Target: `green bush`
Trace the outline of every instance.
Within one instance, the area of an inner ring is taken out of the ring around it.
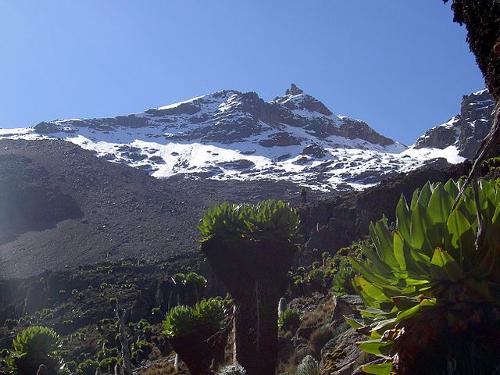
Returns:
[[[353,267],[349,262],[348,258],[343,257],[340,261],[336,271],[333,275],[332,282],[332,289],[333,293],[337,296],[341,296],[347,294],[354,294],[353,282],[354,278],[357,274]]]
[[[203,276],[195,272],[190,272],[186,274],[185,273],[184,283],[186,286],[191,287],[195,287],[202,288],[206,287],[207,281]]]
[[[132,344],[131,351],[131,355],[133,360],[137,363],[139,363],[148,358],[148,357],[152,350],[152,344],[144,340],[138,340]]]
[[[137,324],[137,328],[142,331],[144,331],[146,329],[151,328],[151,326],[149,322],[145,319],[141,319]]]
[[[436,374],[449,372],[453,366],[455,374],[491,374],[498,364],[498,354],[493,343],[500,341],[500,180],[480,180],[476,197],[471,187],[467,188],[456,209],[451,209],[462,185],[449,180],[446,184],[427,184],[421,189],[414,192],[410,206],[402,196],[396,208],[397,226],[392,233],[385,218],[370,226],[370,234],[376,249],[364,248],[365,261],[352,260],[352,265],[361,274],[353,281],[367,308],[360,311],[365,321],[348,320],[352,326],[369,335],[369,340],[360,344],[360,348],[385,360],[382,364],[366,366],[365,371],[380,374],[389,374],[392,370],[399,374],[414,373]],[[478,216],[484,220],[480,234]]]
[[[81,363],[77,366],[77,371],[75,372],[79,375],[95,375],[96,371],[99,367],[99,363],[95,360],[91,359],[87,359]]]
[[[168,337],[173,337],[185,335],[194,332],[203,328],[216,332],[224,326],[226,317],[228,312],[225,304],[223,300],[219,298],[211,298],[198,302],[194,307],[184,306],[176,306],[168,312],[163,323],[163,332]]]
[[[315,286],[316,287],[323,287],[324,285],[324,281],[325,275],[323,270],[318,268],[315,268],[309,272],[307,278],[308,282]]]
[[[13,341],[11,353],[7,361],[10,369],[13,373],[27,374],[36,373],[40,364],[44,364],[49,369],[56,371],[61,365],[61,358],[60,354],[61,340],[58,334],[52,329],[41,326],[33,326],[25,329],[19,333]]]
[[[102,350],[97,353],[97,361],[99,362],[107,358],[115,357],[119,356],[119,350],[116,348],[105,348],[105,346]]]
[[[499,156],[487,159],[482,162],[482,167],[486,169],[486,173],[494,173],[500,171],[500,156]]]
[[[301,315],[300,311],[296,309],[285,309],[278,319],[278,325],[282,330],[294,332],[300,325]]]
[[[122,364],[123,361],[121,357],[109,357],[102,359],[99,363],[99,367],[102,371],[106,371],[110,373],[114,373],[114,369],[117,363],[118,364]]]
[[[76,372],[77,367],[77,363],[74,361],[67,361],[64,367],[68,369],[68,371],[72,374]]]
[[[282,201],[272,200],[266,200],[255,204],[238,204],[224,203],[209,209],[203,218],[198,228],[201,234],[201,241],[205,241],[215,236],[227,239],[244,237],[251,238],[255,240],[263,240],[271,238],[278,240],[289,240],[293,238],[298,230],[299,222],[299,217],[295,210],[291,209],[288,204]]]

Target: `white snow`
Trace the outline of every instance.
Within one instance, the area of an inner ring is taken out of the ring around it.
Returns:
[[[449,146],[444,149],[430,148],[426,148],[416,149],[411,147],[400,155],[407,155],[413,158],[424,161],[438,158],[442,158],[446,159],[449,163],[454,164],[460,163],[466,160],[462,157],[461,157],[456,146]]]
[[[183,104],[190,103],[191,103],[198,99],[203,98],[203,96],[199,96],[187,100],[171,104],[158,107],[156,108],[159,110],[172,109],[178,107]]]

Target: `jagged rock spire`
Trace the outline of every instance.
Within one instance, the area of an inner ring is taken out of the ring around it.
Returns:
[[[299,95],[304,93],[296,84],[292,83],[290,88],[286,90],[285,95]]]

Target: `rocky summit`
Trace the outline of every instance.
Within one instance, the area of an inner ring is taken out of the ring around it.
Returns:
[[[432,159],[443,157],[450,162],[459,162],[473,150],[480,136],[491,124],[488,100],[485,108],[480,106],[479,98],[487,98],[488,93],[472,94],[470,104],[463,106],[459,120],[469,125],[460,131],[460,142],[456,142],[450,138],[449,142],[431,141],[434,136],[424,136],[415,147],[408,147],[378,133],[365,122],[333,113],[325,104],[293,84],[284,94],[266,102],[256,93],[225,90],[173,104],[147,110],[142,113],[106,118],[57,120],[40,123],[30,128],[0,130],[0,138],[33,140],[44,139],[59,139],[71,142],[94,152],[104,159],[144,170],[156,178],[167,178],[177,175],[216,180],[263,180],[286,181],[325,191],[340,191],[364,188],[396,174],[416,169]]]
[[[492,114],[495,104],[494,100],[488,90],[482,90],[463,97],[459,114],[455,116],[445,123],[430,129],[415,142],[415,149],[428,148],[446,149],[448,147],[453,147],[457,149],[460,155],[466,158],[472,158],[478,150],[481,142],[488,133],[492,125]]]

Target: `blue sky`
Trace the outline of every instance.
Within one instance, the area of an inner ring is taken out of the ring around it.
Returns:
[[[445,121],[458,112],[462,95],[481,89],[485,85],[465,41],[465,30],[452,22],[451,9],[440,0],[401,1],[333,0],[150,0],[146,1],[84,0],[0,0],[0,127],[21,127],[52,119],[111,116],[136,112],[222,89],[234,89],[257,92],[266,100],[283,93],[292,82],[324,102],[333,112],[365,120],[380,133],[408,144],[428,128]]]

